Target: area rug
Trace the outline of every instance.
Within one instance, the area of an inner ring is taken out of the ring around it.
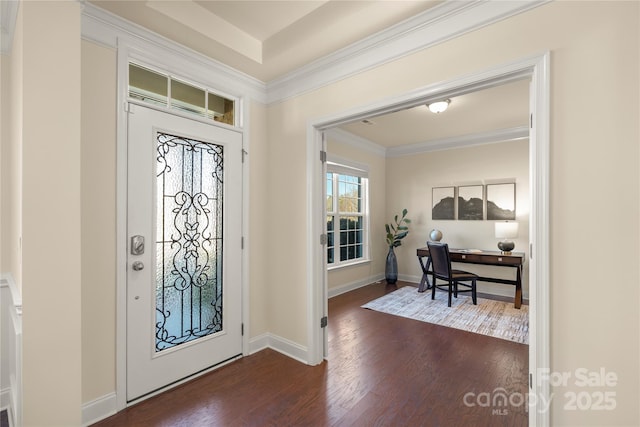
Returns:
[[[459,294],[457,299],[452,297],[452,307],[447,307],[447,293],[437,292],[435,301],[431,299],[431,290],[419,294],[416,287],[404,286],[393,292],[372,301],[361,307],[385,313],[477,333],[524,344],[528,344],[529,314],[527,305],[522,305],[520,309],[515,309],[512,303],[498,301],[481,298],[477,298],[477,306],[473,304],[470,296]]]

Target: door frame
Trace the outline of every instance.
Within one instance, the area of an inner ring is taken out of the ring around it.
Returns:
[[[192,77],[189,66],[201,71],[203,66],[184,57],[176,57],[175,53],[161,47],[151,45],[144,41],[131,39],[123,37],[118,39],[117,57],[116,134],[116,321],[115,331],[116,347],[115,361],[116,365],[115,404],[115,412],[120,411],[133,404],[163,392],[164,388],[135,401],[127,402],[127,345],[126,341],[127,325],[127,187],[128,142],[127,127],[128,81],[128,65],[130,60],[138,60],[164,70],[169,70],[185,78]],[[243,240],[241,282],[241,303],[243,331],[242,342],[242,355],[247,356],[250,348],[249,271],[250,261],[249,257],[250,237],[249,222],[250,202],[249,182],[250,156],[244,155],[242,166],[242,232]],[[238,126],[235,127],[203,119],[174,110],[146,105],[146,107],[159,109],[173,115],[180,116],[193,120],[199,120],[211,125],[231,129],[242,134],[242,149],[247,155],[250,151],[249,133],[244,124],[249,123],[249,109],[245,107],[245,96],[236,94],[238,104],[236,112],[239,116]],[[175,387],[197,376],[203,375],[224,365],[224,362],[181,381],[174,383],[169,387]],[[196,72],[192,79],[215,88],[215,82],[202,80],[203,73]],[[180,70],[176,70],[176,63],[186,64]],[[210,78],[215,79],[216,73],[209,73]]]
[[[529,260],[530,339],[529,354],[530,394],[534,394],[536,401],[549,402],[550,396],[549,383],[542,381],[537,373],[550,368],[549,297],[549,190],[550,168],[549,164],[550,100],[550,51],[539,54],[451,80],[440,82],[386,99],[361,106],[329,116],[313,119],[308,122],[306,147],[307,151],[307,262],[308,364],[315,365],[321,363],[326,355],[328,343],[320,325],[320,319],[327,314],[327,286],[324,261],[325,247],[320,244],[320,235],[324,233],[325,226],[323,212],[323,167],[319,152],[324,148],[323,135],[325,130],[349,122],[425,104],[433,100],[451,97],[525,78],[531,78],[529,102],[531,117],[529,143],[530,206],[529,233],[530,238]],[[529,410],[529,425],[549,425],[549,411]]]

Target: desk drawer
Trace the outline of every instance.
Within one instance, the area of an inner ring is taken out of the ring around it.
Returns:
[[[451,253],[451,262],[464,262],[494,265],[512,265],[517,266],[522,264],[522,259],[521,257],[481,254],[465,253]]]

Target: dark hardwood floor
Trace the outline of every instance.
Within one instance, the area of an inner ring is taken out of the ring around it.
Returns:
[[[528,347],[521,344],[359,308],[363,304],[397,288],[383,283],[375,284],[332,298],[329,302],[329,360],[318,366],[307,366],[270,349],[248,356],[185,384],[133,406],[94,425],[98,427],[123,426],[503,426],[525,426],[528,420],[526,403],[528,360]],[[499,407],[503,396],[512,396],[511,404]]]

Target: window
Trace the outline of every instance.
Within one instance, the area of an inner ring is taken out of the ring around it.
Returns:
[[[327,166],[326,202],[327,206],[327,261],[329,267],[337,267],[356,263],[368,260],[368,179],[366,171],[328,161]]]
[[[235,126],[234,116],[235,108],[235,101],[218,95],[208,90],[179,80],[171,76],[151,70],[130,62],[129,67],[129,97],[152,104],[162,106],[205,117],[223,123]]]

